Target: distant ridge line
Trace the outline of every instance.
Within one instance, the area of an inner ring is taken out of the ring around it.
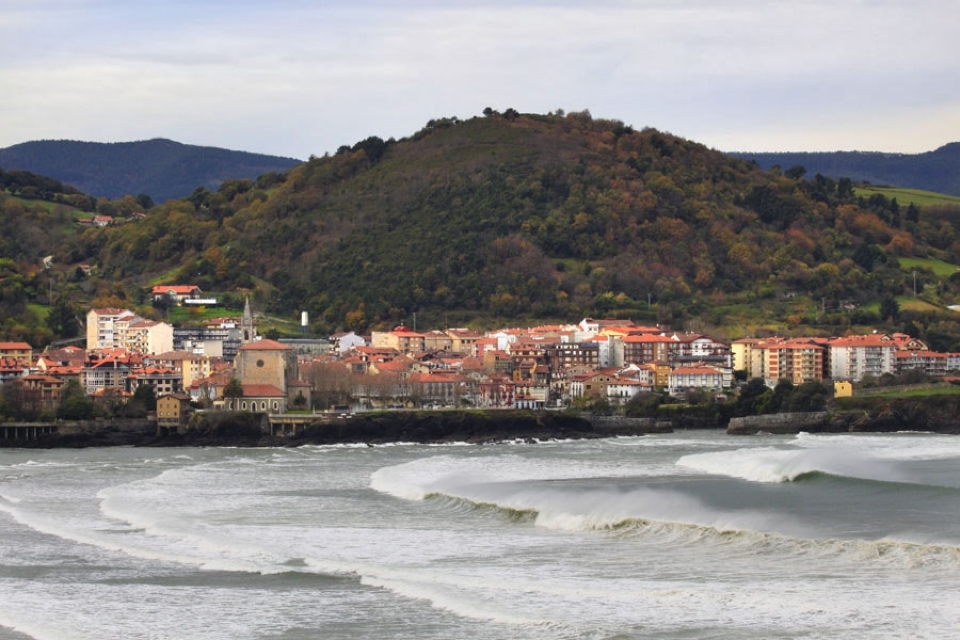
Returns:
[[[23,170],[53,178],[77,188],[91,196],[115,199],[124,195],[148,194],[156,203],[186,197],[199,187],[214,191],[226,180],[255,179],[261,175],[274,172],[282,173],[303,162],[298,159],[212,147],[186,144],[164,138],[154,138],[149,140],[128,142],[92,142],[73,140],[42,140],[22,143],[0,150],[0,167],[9,170]]]

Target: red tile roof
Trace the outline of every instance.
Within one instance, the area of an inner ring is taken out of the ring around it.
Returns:
[[[263,351],[291,350],[294,348],[274,340],[266,339],[262,339],[257,341],[252,342],[242,345],[238,350],[245,351],[252,351],[250,350]]]
[[[242,386],[245,399],[246,398],[275,397],[285,397],[286,394],[278,388],[272,385],[266,384],[243,384]]]

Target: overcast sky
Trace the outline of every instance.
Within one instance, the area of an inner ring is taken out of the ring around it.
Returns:
[[[111,142],[156,138],[306,159],[374,135],[399,138],[413,134],[432,118],[478,116],[485,107],[540,113],[589,109],[593,116],[618,119],[637,128],[651,126],[724,150],[867,150],[923,152],[960,139],[960,6],[956,0],[682,0],[518,1],[127,0],[0,0],[0,148],[40,138]]]

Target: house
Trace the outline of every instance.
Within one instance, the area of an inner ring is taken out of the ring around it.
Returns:
[[[438,405],[454,407],[459,406],[466,382],[466,378],[461,374],[449,372],[433,372],[429,373],[415,373],[410,375],[408,381],[410,388],[410,397],[423,404],[431,403]]]
[[[672,397],[688,391],[706,391],[717,395],[730,386],[729,381],[721,370],[706,366],[690,366],[686,367],[679,367],[670,372],[668,376],[668,391]]]
[[[39,403],[42,410],[47,411],[54,411],[59,404],[62,388],[65,382],[63,379],[51,375],[39,374],[31,374],[20,379],[23,386]]]
[[[411,330],[405,326],[401,325],[388,332],[372,332],[371,337],[371,345],[374,347],[395,349],[401,353],[407,353],[425,351],[425,335]]]
[[[10,357],[0,357],[0,384],[2,384],[19,379],[29,374],[28,368],[25,364],[14,358]]]
[[[198,286],[194,285],[158,285],[153,287],[152,291],[153,301],[159,301],[165,299],[171,300],[181,305],[188,299],[199,299],[202,292]]]
[[[451,350],[455,352],[467,355],[476,355],[476,343],[484,336],[479,332],[464,328],[452,328],[446,332],[452,342]]]
[[[131,371],[126,381],[125,389],[133,393],[139,385],[149,386],[153,390],[155,398],[165,394],[182,392],[184,388],[182,374],[177,370],[172,368],[151,366],[144,366]]]
[[[170,431],[183,432],[186,426],[190,408],[191,396],[181,393],[167,393],[158,397],[156,410],[158,435],[162,435],[165,431],[169,433]]]
[[[516,408],[517,384],[502,374],[494,374],[479,382],[477,396],[477,403],[480,407],[491,408],[512,409]]]
[[[606,384],[606,397],[611,404],[624,404],[632,398],[642,392],[648,392],[652,391],[652,383],[630,378],[618,377]]]
[[[351,331],[352,332],[340,333],[330,336],[331,349],[335,352],[341,354],[347,353],[351,348],[359,346],[367,346],[367,341],[361,336]]]
[[[0,342],[0,358],[12,358],[24,364],[31,364],[33,361],[33,349],[27,342]]]

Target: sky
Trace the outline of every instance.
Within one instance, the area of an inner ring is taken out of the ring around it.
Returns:
[[[593,116],[620,120],[637,128],[652,127],[726,151],[810,151],[861,150],[920,153],[960,139],[960,7],[955,0],[581,0],[452,1],[438,0],[0,0],[0,148],[32,140],[54,139],[113,142],[166,138],[180,142],[305,159],[375,135],[384,139],[411,136],[433,118],[479,116],[486,107],[530,113],[589,110]]]

